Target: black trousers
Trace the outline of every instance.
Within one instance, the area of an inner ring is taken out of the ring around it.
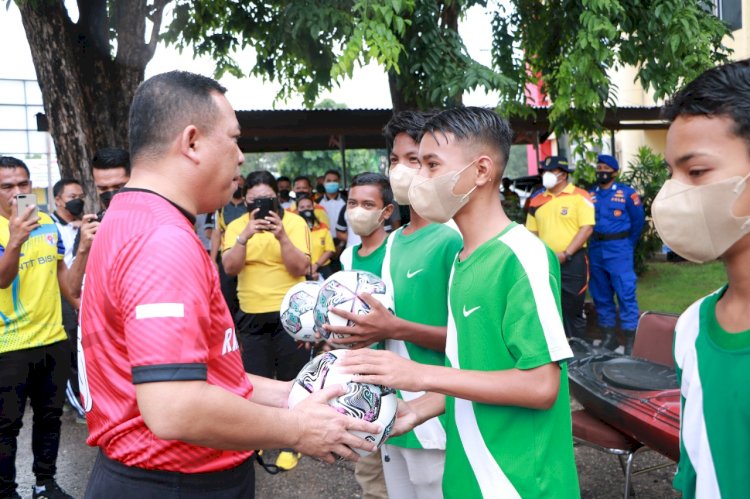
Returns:
[[[236,276],[230,276],[225,272],[220,255],[217,259],[218,261],[218,266],[221,290],[230,312],[234,316],[239,310],[239,302],[237,293],[238,277]]]
[[[586,320],[584,314],[584,304],[589,274],[587,253],[585,249],[581,249],[573,255],[570,261],[561,264],[561,285],[562,289],[561,298],[562,313],[564,329],[567,337],[585,337]]]
[[[85,499],[241,499],[253,499],[255,490],[255,476],[252,458],[232,469],[214,472],[191,474],[154,470],[149,470],[128,466],[108,458],[100,451],[91,473],[85,495]]]
[[[286,381],[294,379],[300,370],[309,359],[309,352],[303,348],[298,348],[296,342],[289,334],[285,332],[280,322],[279,312],[249,314],[240,310],[235,316],[236,331],[241,350],[243,364],[246,372],[270,378]]]
[[[68,337],[71,368],[70,377],[69,379],[72,391],[77,397],[80,393],[78,382],[77,351],[77,343],[78,315],[75,309],[68,302],[65,298],[61,296],[61,303],[63,322],[63,326]]]
[[[16,476],[15,461],[17,449],[17,438],[22,425],[22,420],[27,400],[29,398],[33,411],[32,450],[34,458],[32,470],[38,481],[52,479],[56,472],[56,461],[59,447],[62,409],[65,396],[65,385],[70,373],[70,362],[68,340],[46,346],[9,352],[0,354],[0,497],[11,494],[16,488]]]

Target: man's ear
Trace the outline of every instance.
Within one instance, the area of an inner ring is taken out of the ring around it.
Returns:
[[[383,213],[384,217],[383,220],[384,222],[388,221],[393,213],[394,207],[393,203],[389,203],[384,209]]]
[[[497,178],[498,167],[490,156],[486,155],[482,155],[476,160],[477,170],[477,175],[475,179],[475,185],[479,187],[492,183],[493,179]]]
[[[200,142],[201,134],[197,127],[193,125],[189,125],[183,129],[178,138],[178,142],[179,152],[184,156],[188,158],[196,164],[200,162],[200,155],[198,149]]]

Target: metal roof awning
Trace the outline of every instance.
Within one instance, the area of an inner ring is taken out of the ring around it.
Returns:
[[[242,132],[239,142],[242,152],[261,152],[347,149],[373,149],[386,147],[381,130],[392,116],[392,109],[332,109],[328,110],[276,110],[236,111]],[[661,107],[625,107],[607,109],[603,125],[606,130],[666,129],[669,125],[660,118]],[[514,117],[509,120],[514,133],[514,144],[532,144],[546,140],[551,135],[547,107],[537,107],[532,109],[532,116],[520,118]]]

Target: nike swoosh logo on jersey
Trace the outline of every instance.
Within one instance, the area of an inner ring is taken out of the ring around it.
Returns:
[[[412,278],[416,275],[422,272],[425,269],[419,269],[413,272],[409,271],[407,271],[407,278],[411,279]]]
[[[465,305],[464,304],[463,313],[463,314],[465,318],[469,317],[469,316],[480,308],[480,306],[477,306],[468,310],[467,310]]]

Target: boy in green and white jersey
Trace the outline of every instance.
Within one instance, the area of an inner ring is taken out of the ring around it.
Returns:
[[[682,398],[681,412],[680,459],[674,485],[685,498],[750,497],[750,390],[747,383],[750,378],[750,228],[750,190],[747,185],[750,174],[750,61],[746,60],[708,70],[676,94],[664,111],[671,124],[667,135],[666,158],[671,174],[651,206],[654,223],[662,239],[673,251],[691,261],[705,262],[720,258],[726,267],[728,284],[690,306],[677,321],[674,352]]]
[[[453,266],[449,292],[446,367],[418,364],[388,352],[352,351],[342,362],[358,381],[377,383],[405,390],[434,392],[404,404],[398,424],[418,424],[446,410],[447,437],[443,495],[450,498],[483,497],[578,497],[579,491],[573,452],[566,360],[572,357],[561,322],[559,262],[549,248],[521,226],[511,222],[503,212],[498,191],[510,148],[511,132],[506,121],[490,110],[469,107],[446,110],[427,121],[420,145],[420,169],[409,189],[410,204],[423,218],[439,223],[454,218],[465,242]]]
[[[449,275],[455,256],[462,246],[461,236],[456,230],[445,225],[430,223],[410,208],[410,223],[390,234],[381,275],[394,296],[395,317],[374,299],[364,297],[373,309],[370,314],[363,316],[346,316],[357,325],[335,330],[351,334],[345,341],[355,338],[359,347],[385,340],[385,349],[422,364],[445,365],[445,344],[447,317],[447,292]],[[396,498],[440,498],[445,456],[445,428],[439,417],[434,417],[408,433],[390,438],[385,446],[383,467],[389,496]],[[419,138],[426,115],[417,112],[405,111],[394,116],[384,129],[390,161],[390,180],[395,199],[401,205],[408,204],[408,189],[419,168]],[[422,396],[423,392],[398,392],[400,398],[410,400]]]

